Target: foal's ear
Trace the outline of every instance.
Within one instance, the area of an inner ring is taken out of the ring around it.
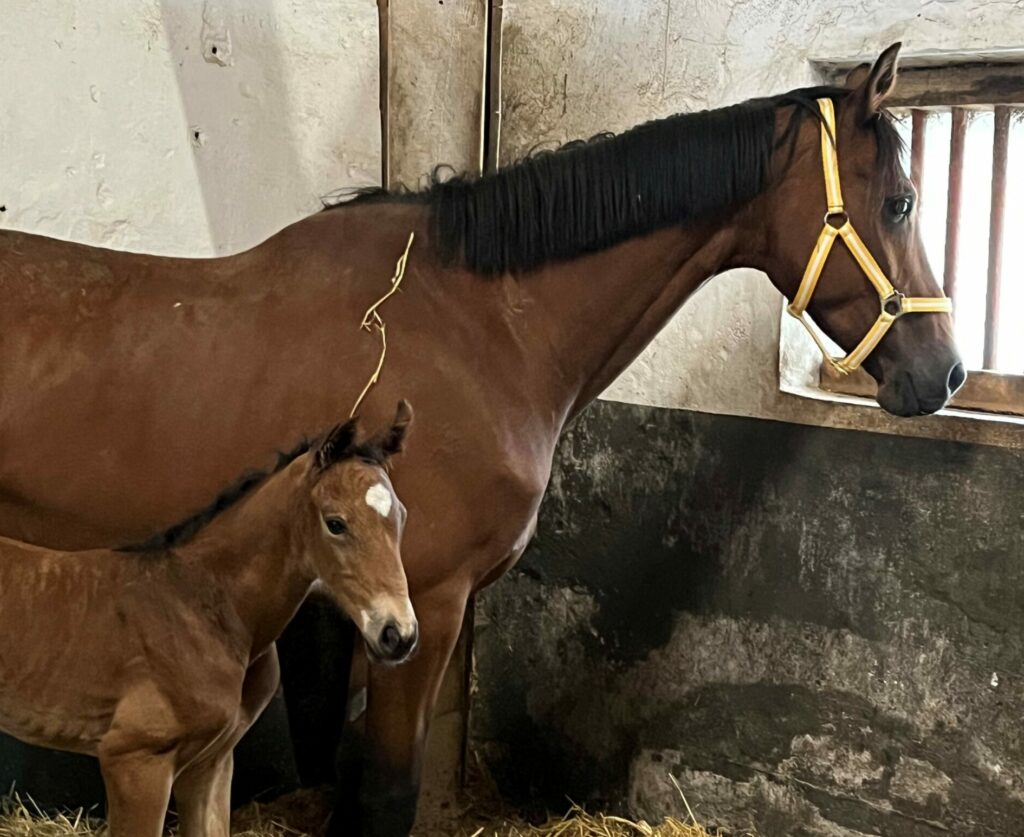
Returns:
[[[318,470],[325,470],[340,459],[351,448],[355,441],[357,430],[358,418],[350,418],[346,422],[336,425],[322,440],[317,446],[314,453],[314,461]]]
[[[377,442],[383,453],[389,457],[402,451],[405,438],[409,431],[413,418],[413,411],[410,404],[404,399],[399,402],[392,426],[380,436]]]
[[[902,44],[898,42],[888,47],[879,57],[872,67],[866,64],[852,70],[847,78],[846,86],[854,90],[851,96],[851,101],[858,110],[858,119],[865,124],[878,114],[886,97],[890,94],[895,85],[897,72],[898,57]]]

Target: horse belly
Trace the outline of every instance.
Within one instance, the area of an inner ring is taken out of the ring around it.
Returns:
[[[0,693],[0,731],[28,744],[79,753],[95,755],[100,740],[110,727],[110,713],[103,712],[91,717],[83,711],[84,707],[77,708],[73,713],[27,705],[21,695],[9,695]]]
[[[70,574],[71,565],[60,560],[56,570],[46,571],[47,562],[36,560],[31,552],[3,554],[0,580],[0,728],[25,742],[89,753],[109,725],[116,702],[117,685],[125,652],[130,653],[131,639],[118,632],[117,620],[110,605],[109,584],[103,596],[84,559],[78,573]]]
[[[96,743],[109,727],[115,705],[110,687],[113,674],[102,661],[91,659],[76,642],[65,643],[62,651],[47,642],[40,642],[38,634],[29,629],[0,644],[0,729],[27,743],[79,752],[93,753]]]

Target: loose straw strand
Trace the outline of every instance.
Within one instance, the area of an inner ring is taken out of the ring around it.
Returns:
[[[404,277],[407,261],[414,239],[415,233],[411,231],[403,253],[396,262],[395,270],[390,282],[391,286],[387,293],[370,306],[367,310],[360,324],[361,329],[370,332],[374,326],[378,329],[381,339],[381,350],[376,368],[370,377],[350,411],[350,418],[354,416],[372,387],[378,382],[385,360],[387,350],[386,327],[378,309],[392,296],[397,293]]]

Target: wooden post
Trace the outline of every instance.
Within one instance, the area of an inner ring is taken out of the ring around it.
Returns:
[[[983,365],[985,369],[994,369],[997,363],[997,350],[1004,222],[1007,179],[1007,167],[1011,110],[1008,106],[995,106],[994,114],[993,160],[989,242],[984,355]]]

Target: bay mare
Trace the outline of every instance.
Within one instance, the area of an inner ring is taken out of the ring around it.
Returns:
[[[118,544],[170,523],[268,450],[330,422],[353,402],[364,379],[351,372],[375,368],[380,345],[357,327],[365,311],[382,293],[411,232],[416,232],[401,291],[387,301],[388,353],[383,375],[362,409],[368,420],[383,421],[389,404],[407,392],[422,421],[421,434],[396,478],[411,514],[402,554],[421,631],[420,653],[398,668],[369,667],[361,732],[345,738],[335,832],[405,835],[412,825],[431,711],[472,593],[499,577],[520,555],[531,538],[560,432],[571,419],[623,371],[704,280],[735,267],[756,268],[791,299],[820,231],[825,201],[816,99],[834,101],[846,208],[865,243],[902,293],[926,297],[940,294],[921,243],[913,187],[899,162],[900,142],[882,104],[897,75],[895,46],[841,87],[801,90],[712,111],[676,116],[527,160],[481,180],[455,179],[419,195],[370,197],[299,221],[248,252],[220,259],[175,259],[116,252],[11,232],[0,239],[0,533],[63,548]],[[863,366],[878,382],[878,402],[892,414],[910,416],[938,411],[964,379],[948,314],[899,318]],[[856,345],[879,316],[879,298],[850,254],[838,247],[826,264],[808,311],[846,352]],[[283,645],[286,697],[301,698],[321,671],[333,669],[343,692],[352,641],[302,631]],[[322,716],[290,711],[305,776],[315,782],[334,768],[333,741]],[[344,696],[330,696],[340,728]]]
[[[113,837],[160,837],[172,787],[183,837],[228,837],[234,746],[265,707],[280,683],[275,642],[314,584],[333,597],[354,620],[374,658],[394,664],[406,659],[417,642],[417,627],[401,562],[400,544],[406,513],[394,491],[385,468],[400,447],[411,415],[403,402],[393,427],[373,439],[356,440],[354,419],[338,426],[314,446],[304,445],[281,457],[275,472],[248,476],[219,497],[208,509],[135,548],[64,552],[0,538],[0,728],[26,742],[98,756],[107,794],[109,824]]]

